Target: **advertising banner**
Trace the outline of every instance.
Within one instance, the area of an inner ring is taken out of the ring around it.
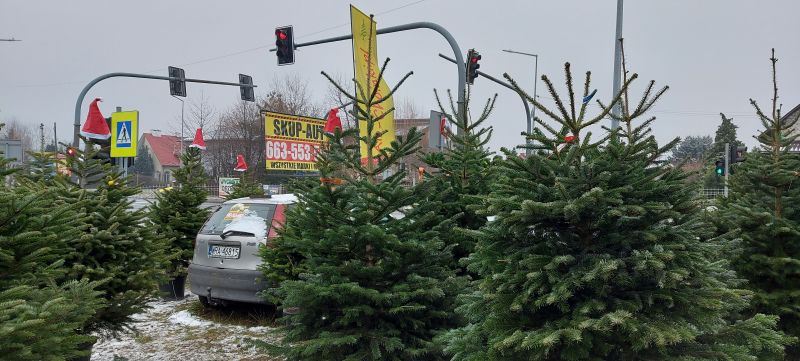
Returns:
[[[371,92],[377,87],[375,100],[383,98],[391,92],[383,77],[378,83],[378,76],[380,69],[377,52],[377,28],[376,23],[370,17],[351,5],[351,24],[353,39],[353,53],[356,81],[364,92]],[[373,132],[387,131],[378,140],[372,154],[377,155],[378,150],[389,147],[391,143],[395,138],[394,112],[387,115],[374,125]],[[375,116],[379,116],[394,106],[391,96],[386,101],[372,106],[369,113]],[[359,130],[362,137],[367,135],[367,128],[366,121],[359,119]],[[363,163],[366,159],[367,147],[362,141],[360,150]],[[360,99],[361,94],[357,87],[355,93]]]
[[[240,178],[231,178],[219,177],[219,184],[218,189],[219,197],[225,197],[231,193],[234,185],[240,182]]]

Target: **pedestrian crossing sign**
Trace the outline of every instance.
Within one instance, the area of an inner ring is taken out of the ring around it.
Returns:
[[[138,111],[125,111],[112,113],[111,126],[112,135],[111,140],[111,149],[110,153],[111,157],[136,157],[138,132]]]

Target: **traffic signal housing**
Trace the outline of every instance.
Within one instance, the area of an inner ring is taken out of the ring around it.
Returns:
[[[718,176],[724,176],[725,174],[725,162],[724,158],[719,158],[715,163],[715,174]]]
[[[185,74],[184,69],[170,66],[168,68],[168,76],[172,78],[179,78],[182,80],[169,80],[170,92],[171,96],[177,96],[186,97],[186,89]]]
[[[294,49],[293,30],[292,26],[284,26],[275,29],[276,43],[276,50],[278,65],[286,65],[294,63]]]
[[[467,65],[466,63],[467,80],[466,82],[471,85],[478,76],[479,75],[478,70],[480,67],[479,61],[481,60],[481,56],[478,52],[473,49],[470,49],[467,54]]]
[[[251,85],[249,86],[240,86],[241,99],[245,101],[254,102],[255,100],[254,95],[253,80],[251,76],[243,74],[239,74],[239,83],[243,85]]]

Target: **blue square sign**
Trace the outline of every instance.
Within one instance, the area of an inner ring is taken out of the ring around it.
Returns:
[[[121,121],[117,123],[116,142],[116,146],[119,148],[131,148],[132,144],[132,121],[127,120],[125,121]]]

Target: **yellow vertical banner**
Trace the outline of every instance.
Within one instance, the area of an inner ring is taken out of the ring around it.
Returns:
[[[383,78],[378,83],[378,76],[380,69],[377,53],[377,25],[370,17],[351,5],[351,23],[353,38],[353,52],[356,81],[364,92],[373,91],[377,85],[376,100],[382,98],[390,93],[390,89]],[[375,124],[373,132],[387,131],[379,139],[373,152],[376,156],[378,150],[389,147],[391,142],[395,140],[395,133],[394,112],[391,112]],[[369,113],[374,116],[379,116],[394,106],[392,97],[390,97],[383,102],[372,106]],[[359,120],[359,129],[361,137],[367,136],[367,125],[365,120]],[[365,162],[367,151],[367,145],[361,141],[360,148],[362,160]],[[356,97],[363,98],[357,85],[356,92]],[[368,98],[371,94],[363,94]],[[358,104],[363,109],[364,105]]]

